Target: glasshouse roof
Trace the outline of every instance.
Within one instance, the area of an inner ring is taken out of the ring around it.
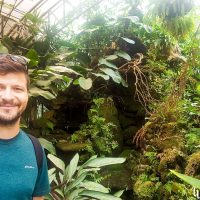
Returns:
[[[8,35],[9,36],[16,35],[16,31],[19,25],[25,18],[27,14],[37,13],[41,18],[49,24],[55,24],[58,26],[65,26],[71,23],[83,14],[94,6],[100,4],[104,0],[93,0],[91,4],[86,3],[86,0],[30,0],[0,0],[0,18],[1,26],[0,30],[1,32],[0,36]]]
[[[139,1],[107,0],[0,0],[0,40],[3,36],[16,37],[22,33],[26,28],[28,24],[27,20],[32,18],[32,22],[35,20],[40,20],[47,23],[40,23],[48,26],[52,25],[56,25],[58,32],[62,31],[70,25],[75,24],[76,29],[85,21],[84,17],[91,11],[102,9],[103,13],[107,13],[111,17],[118,15],[121,15],[121,12],[131,10],[131,5],[133,7],[137,7]],[[142,1],[140,9],[144,11],[147,9],[146,4],[149,1]],[[200,4],[199,1],[195,1],[196,6]],[[134,1],[135,3],[129,3]],[[127,2],[130,4],[129,6]]]

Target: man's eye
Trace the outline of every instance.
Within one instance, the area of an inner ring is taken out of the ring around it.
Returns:
[[[15,87],[17,88],[14,88],[15,91],[23,91],[23,88]]]

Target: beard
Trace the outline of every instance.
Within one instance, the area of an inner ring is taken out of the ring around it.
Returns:
[[[13,118],[8,118],[2,117],[0,114],[0,125],[8,126],[13,125],[16,123],[18,123],[16,122],[20,119],[21,115],[19,112],[18,114],[12,117]]]
[[[24,108],[20,109],[18,105],[12,104],[13,107],[14,105],[14,107],[10,109],[11,108],[5,109],[7,108],[3,108],[1,107],[7,104],[4,103],[2,104],[0,104],[0,125],[7,126],[13,125],[16,124],[19,120],[24,110]]]

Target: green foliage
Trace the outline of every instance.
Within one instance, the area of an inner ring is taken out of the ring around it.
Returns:
[[[172,173],[181,179],[195,188],[200,189],[200,180],[197,179],[190,176],[185,175],[177,172],[173,170],[170,170]]]
[[[165,19],[166,20],[170,20],[177,17],[186,15],[191,9],[193,5],[193,1],[191,0],[176,0],[172,1],[164,0],[161,2],[159,0],[155,0],[150,2],[153,3],[155,7],[153,11],[157,13],[155,14]]]
[[[153,176],[152,177],[147,175],[148,174],[141,174],[136,181],[133,187],[133,189],[136,194],[139,198],[140,199],[157,199],[156,197],[158,193],[158,189],[160,188],[161,184],[162,183],[157,180],[159,179]]]
[[[190,132],[185,135],[186,141],[186,147],[188,151],[189,154],[193,153],[199,150],[200,148],[200,128],[191,128]]]
[[[73,157],[68,166],[65,166],[64,162],[60,159],[53,155],[49,154],[48,158],[52,161],[56,168],[49,169],[49,175],[50,183],[52,184],[51,193],[44,198],[54,200],[69,199],[67,200],[83,199],[88,200],[92,198],[102,200],[121,200],[120,196],[122,195],[123,191],[120,191],[114,194],[110,194],[110,190],[99,183],[95,182],[94,178],[98,171],[104,166],[123,163],[126,160],[123,158],[97,158],[97,156],[90,157],[90,159],[80,166],[78,166],[79,159],[79,155],[77,154]]]
[[[29,66],[29,73],[31,78],[30,93],[30,105],[27,112],[28,116],[26,121],[30,124],[37,125],[43,133],[51,133],[54,128],[54,120],[46,119],[43,115],[51,103],[60,91],[65,91],[73,84],[80,87],[81,91],[92,96],[97,96],[96,91],[92,88],[101,82],[103,86],[114,83],[128,86],[123,77],[129,77],[129,69],[140,69],[139,73],[145,75],[145,82],[149,83],[149,91],[154,98],[147,100],[147,109],[146,124],[138,133],[138,143],[144,145],[144,141],[149,143],[153,148],[139,156],[130,156],[131,170],[135,173],[133,177],[134,192],[139,200],[144,200],[148,199],[157,200],[191,199],[189,188],[173,179],[168,174],[168,168],[174,168],[184,170],[186,160],[182,161],[182,153],[191,154],[199,150],[200,144],[199,124],[200,80],[200,53],[199,30],[194,31],[194,21],[197,16],[188,15],[193,3],[189,0],[182,0],[166,1],[154,0],[155,9],[154,16],[145,15],[143,19],[136,16],[136,12],[128,12],[137,7],[142,1],[121,1],[126,8],[126,15],[114,20],[109,13],[109,19],[105,14],[98,13],[100,10],[90,11],[98,14],[87,14],[86,22],[82,27],[82,31],[78,34],[71,33],[69,29],[59,34],[56,26],[40,28],[42,21],[37,13],[27,14],[21,27],[30,32],[30,36],[25,35],[23,31],[19,29],[20,35],[16,38],[3,37],[2,43],[7,49],[0,45],[1,50],[23,55],[30,59]],[[96,173],[103,164],[113,163],[112,159],[99,159],[94,162],[95,156],[90,160],[94,164],[78,166],[79,156],[75,156],[68,167],[59,159],[49,154],[49,157],[57,167],[49,171],[50,179],[53,188],[49,199],[114,199],[120,198],[108,195],[108,189],[96,183]],[[91,154],[110,155],[118,145],[114,138],[113,132],[117,129],[114,124],[106,121],[101,112],[101,108],[104,99],[95,99],[94,104],[88,112],[88,122],[82,125],[79,131],[73,134],[71,140],[87,145],[86,150]],[[127,50],[128,45],[134,51],[137,47],[137,39],[148,48],[147,54],[143,55],[140,64],[137,65],[138,59]],[[44,140],[40,141],[52,154],[56,153],[52,145]],[[189,67],[185,75],[180,76],[186,62]],[[118,68],[127,64],[124,74]],[[139,92],[144,91],[147,85],[142,85]],[[128,89],[136,86],[136,81],[133,85],[129,85]],[[141,81],[141,75],[137,81]],[[159,149],[157,153],[154,149]]]
[[[93,99],[94,104],[89,111],[88,116],[88,123],[81,126],[80,130],[74,133],[71,138],[72,142],[81,142],[90,144],[86,146],[86,150],[92,154],[108,155],[112,153],[112,152],[118,145],[116,141],[114,141],[113,130],[114,132],[116,127],[113,123],[109,122],[106,122],[104,117],[102,116],[101,111],[101,107],[103,104],[105,99],[103,98]]]
[[[186,37],[187,36],[191,33],[194,27],[194,22],[193,18],[189,17],[188,14],[191,10],[193,6],[193,1],[191,0],[181,0],[183,1],[177,0],[171,1],[165,0],[161,2],[161,1],[154,0],[152,3],[154,4],[153,14],[156,18],[157,15],[161,19],[160,23],[162,23],[164,27],[172,36],[173,37],[177,39]]]
[[[157,152],[151,151],[153,152],[147,151],[149,152],[145,152],[144,155],[149,161],[151,165],[153,165],[157,164],[158,160],[157,159]]]
[[[31,12],[29,12],[24,15],[23,22],[29,30],[30,33],[35,35],[39,33],[40,31],[40,27],[44,22],[44,21],[42,17],[41,18],[39,13],[35,11],[36,12],[29,13]]]
[[[186,187],[185,186],[184,184],[173,181],[168,181],[164,186],[163,184],[164,194],[161,195],[163,195],[163,199],[171,199],[169,200],[177,199],[181,199],[179,198],[190,200],[195,200],[195,197],[192,196],[191,190]]]
[[[186,16],[188,17],[180,17],[172,20],[165,23],[164,22],[164,26],[166,26],[167,30],[174,36],[172,37],[179,38],[187,38],[189,35],[194,29],[194,21],[192,17]]]
[[[53,155],[56,155],[56,151],[54,145],[53,146],[52,142],[50,142],[47,140],[43,138],[39,138],[39,140],[41,144],[43,147],[44,148],[50,153]]]

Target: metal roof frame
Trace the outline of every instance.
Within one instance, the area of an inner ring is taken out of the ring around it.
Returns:
[[[25,14],[29,13],[33,13],[36,11],[42,11],[40,15],[46,22],[49,27],[53,22],[53,24],[58,26],[58,32],[63,32],[67,26],[71,24],[76,20],[94,7],[102,3],[105,0],[93,0],[90,5],[86,6],[82,11],[77,12],[80,8],[86,1],[87,0],[81,0],[77,7],[75,3],[70,0],[59,0],[55,1],[49,0],[2,0],[1,2],[0,9],[0,40],[4,35],[8,36],[17,37],[17,29],[19,26],[23,21],[25,17]],[[26,3],[28,8],[28,1],[32,3],[32,6],[30,7],[26,10],[22,10],[19,6]],[[74,12],[74,15],[68,19],[67,18],[68,14],[66,10],[65,11],[66,6],[70,6],[70,12]],[[5,5],[10,5],[10,1],[14,1],[13,2],[10,9],[5,9]],[[61,9],[60,16],[55,15],[54,12],[58,13],[58,9]],[[48,3],[48,7],[46,6]]]

